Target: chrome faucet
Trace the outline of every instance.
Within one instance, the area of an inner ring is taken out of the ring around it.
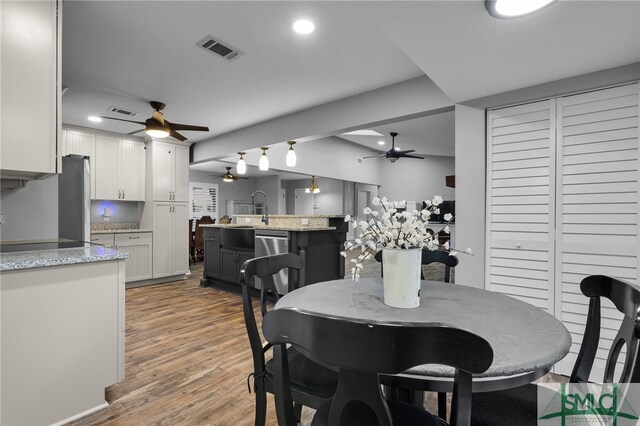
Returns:
[[[255,199],[255,195],[257,194],[261,194],[264,196],[265,202],[265,206],[263,207],[264,213],[262,216],[261,221],[266,225],[270,224],[269,223],[268,208],[268,200],[267,195],[264,191],[260,190],[256,190],[258,191],[253,192],[251,196],[252,203],[254,207],[254,212],[256,208]]]

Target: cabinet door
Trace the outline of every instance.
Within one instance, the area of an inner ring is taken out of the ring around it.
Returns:
[[[101,200],[116,200],[120,199],[120,193],[118,185],[119,165],[119,139],[102,136],[98,135],[96,139],[96,151],[95,160],[92,165],[95,170],[95,179],[96,185],[95,198]]]
[[[151,233],[128,233],[124,234],[115,234],[115,242],[117,250],[128,254],[129,256],[125,261],[125,281],[130,282],[152,278],[152,237]]]
[[[189,150],[187,147],[174,145],[175,159],[175,165],[174,196],[174,201],[188,202],[189,163]]]
[[[153,201],[170,201],[170,193],[173,192],[173,187],[175,171],[175,151],[172,145],[154,141],[152,147],[152,169],[153,191]]]
[[[90,158],[91,186],[91,198],[95,200],[95,169],[94,165],[95,159],[95,134],[75,130],[63,129],[62,134],[62,155],[64,156],[72,154],[85,156]]]
[[[204,249],[205,256],[204,261],[204,271],[206,275],[216,278],[220,278],[220,243],[219,239],[205,239],[204,244],[205,248]]]
[[[172,275],[173,255],[174,251],[172,243],[173,225],[172,203],[154,203],[153,208],[153,277],[158,278]]]
[[[0,50],[2,54],[2,71],[0,75],[0,102],[2,106],[0,120],[3,124],[0,128],[0,169],[32,173],[55,173],[57,166],[57,147],[59,132],[57,112],[59,93],[57,83],[59,79],[57,61],[58,36],[57,19],[57,1],[0,1]]]
[[[254,258],[255,256],[253,252],[237,252],[237,281],[240,282],[241,278],[240,271],[243,264],[246,261]]]
[[[92,234],[90,237],[90,242],[94,244],[97,244],[105,246],[107,248],[113,248],[115,240],[114,239],[114,234],[112,233],[110,234]]]
[[[173,274],[176,275],[187,274],[189,267],[189,240],[190,232],[188,228],[188,212],[186,203],[179,204],[173,204],[173,228],[174,232],[173,249],[173,253],[172,255],[174,263],[173,270]]]
[[[119,182],[119,188],[122,192],[123,200],[140,201],[145,201],[145,148],[143,143],[129,140],[121,140],[120,144],[119,159],[120,163]]]
[[[225,249],[220,249],[220,278],[227,281],[236,282],[238,281],[237,251]]]

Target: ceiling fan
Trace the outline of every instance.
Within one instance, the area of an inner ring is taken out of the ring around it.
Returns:
[[[390,132],[392,139],[392,145],[391,149],[384,153],[379,155],[364,157],[364,159],[378,157],[384,157],[391,162],[395,162],[400,158],[409,158],[424,159],[424,157],[409,154],[416,150],[396,150],[395,145],[395,137],[399,134],[395,132]]]
[[[179,130],[194,131],[209,131],[209,127],[174,123],[167,121],[161,111],[167,106],[163,102],[151,101],[150,104],[153,110],[152,117],[148,119],[144,122],[128,120],[118,118],[103,116],[101,118],[107,119],[134,123],[144,125],[145,128],[127,134],[132,135],[144,131],[150,136],[157,138],[163,138],[167,136],[171,136],[178,140],[183,141],[188,139],[177,131]]]
[[[248,177],[244,177],[236,176],[231,173],[231,168],[233,167],[225,167],[227,171],[224,175],[212,175],[210,176],[222,177],[224,182],[233,182],[238,180],[239,179],[249,179]]]

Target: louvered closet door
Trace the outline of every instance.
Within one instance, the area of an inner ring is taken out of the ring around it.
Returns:
[[[488,122],[488,151],[487,252],[486,285],[488,289],[507,294],[553,313],[553,292],[550,288],[553,278],[553,216],[548,212],[553,211],[555,150],[555,99],[530,104],[489,111]]]
[[[638,188],[638,147],[638,83],[624,86],[565,97],[558,100],[558,184],[557,222],[559,231],[556,246],[558,254],[556,280],[557,295],[556,312],[571,333],[573,341],[571,352],[558,366],[559,373],[570,374],[582,340],[589,300],[580,292],[579,283],[584,277],[594,274],[608,275],[632,282],[638,281]],[[608,302],[603,310],[602,339],[590,380],[602,381],[606,357],[620,324],[621,315]]]

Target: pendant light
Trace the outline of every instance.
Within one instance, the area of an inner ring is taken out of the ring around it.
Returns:
[[[246,174],[246,172],[247,168],[246,163],[243,157],[246,153],[244,152],[239,152],[237,153],[241,156],[240,157],[237,163],[237,174],[242,175]]]
[[[265,171],[269,170],[269,161],[265,151],[269,149],[268,147],[261,147],[259,148],[263,151],[260,157],[259,162],[259,168],[261,171]]]
[[[320,193],[320,189],[318,185],[317,184],[315,176],[312,176],[311,180],[311,184],[305,188],[305,193],[311,193],[315,194]]]
[[[297,143],[294,141],[290,141],[286,142],[291,146],[287,152],[286,159],[286,166],[289,167],[295,167],[297,160],[296,154],[293,148],[293,145]]]

